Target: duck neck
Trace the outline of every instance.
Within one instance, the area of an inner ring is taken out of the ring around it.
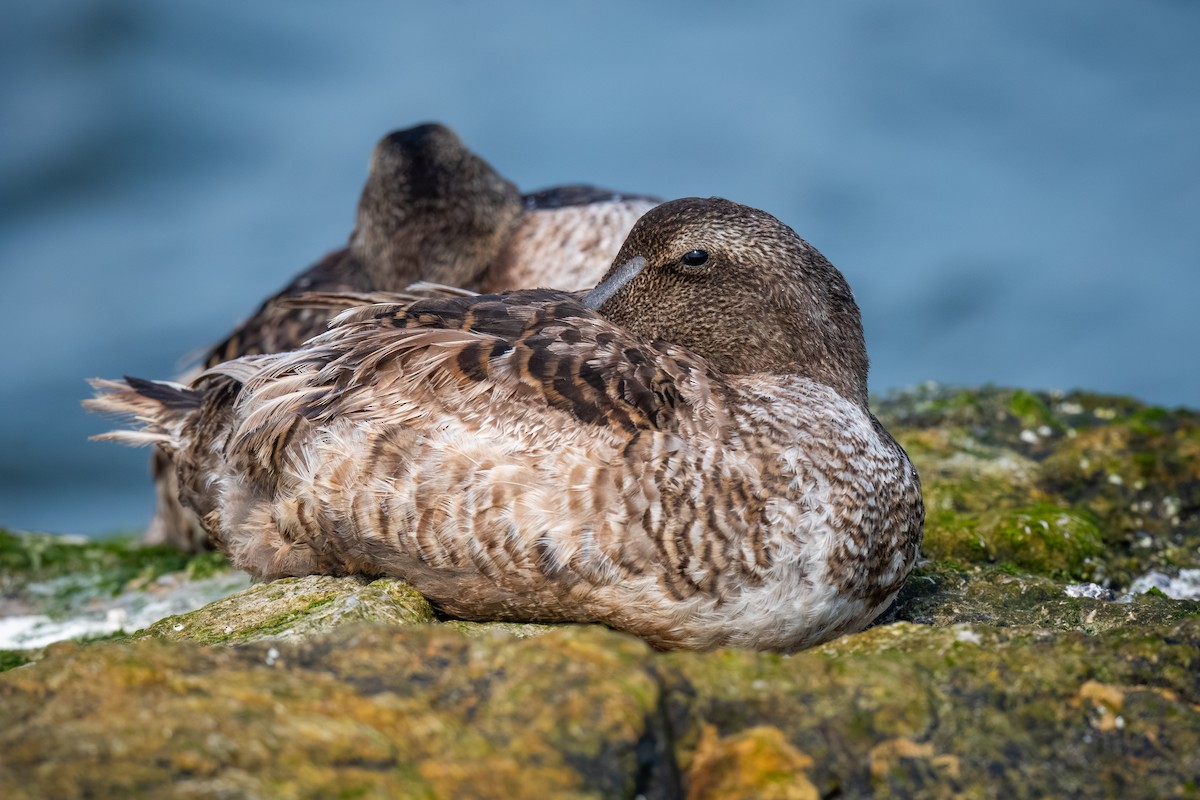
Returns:
[[[832,388],[845,399],[861,407],[864,411],[868,409],[868,391],[867,387],[868,361],[861,325],[855,307],[852,319],[838,320],[808,320],[793,340],[795,356],[790,371]]]

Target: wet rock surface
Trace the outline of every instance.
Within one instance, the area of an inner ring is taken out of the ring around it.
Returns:
[[[403,581],[311,577],[254,585],[199,608],[98,640],[0,651],[0,797],[637,797],[657,798],[980,797],[1187,797],[1200,795],[1200,528],[1200,423],[1194,411],[1153,409],[1124,398],[988,389],[964,391],[926,387],[876,403],[879,415],[909,451],[923,476],[929,513],[924,560],[895,604],[873,628],[802,653],[660,653],[633,638],[594,626],[477,625],[442,619]],[[3,612],[69,620],[91,604],[174,581],[183,586],[225,576],[218,562],[170,562],[171,554],[4,534],[0,555]]]

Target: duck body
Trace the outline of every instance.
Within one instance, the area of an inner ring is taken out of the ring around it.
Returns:
[[[190,387],[141,381],[101,382],[92,409],[135,416],[144,428],[107,435],[130,444],[157,444],[170,453],[178,469],[183,498],[235,565],[266,578],[317,573],[404,577],[448,614],[466,619],[599,622],[639,635],[659,647],[703,649],[726,645],[792,651],[865,626],[892,601],[916,559],[923,516],[919,480],[905,454],[857,398],[800,369],[723,369],[728,331],[678,330],[676,339],[696,338],[696,348],[629,329],[658,325],[665,315],[651,278],[621,266],[647,259],[638,254],[623,260],[595,290],[583,296],[545,290],[372,305],[343,312],[329,331],[290,353],[245,358],[212,368]],[[624,300],[644,310],[648,323],[619,324]]]
[[[288,351],[325,330],[332,315],[328,307],[295,303],[297,296],[338,293],[401,292],[423,280],[487,293],[543,285],[565,290],[589,289],[605,272],[637,218],[661,202],[652,196],[619,192],[581,184],[568,184],[523,194],[442,124],[428,123],[390,133],[376,143],[349,244],[324,256],[268,299],[203,356],[201,366],[208,367],[246,355]],[[174,467],[160,450],[150,460],[156,489],[156,511],[144,537],[148,543],[170,543],[190,551],[208,547],[207,534],[189,510],[180,506]],[[193,378],[199,370],[190,370],[181,380]]]
[[[636,221],[662,201],[652,196],[619,192],[587,185],[570,184],[541,190],[523,195],[524,212],[494,261],[477,282],[467,287],[489,294],[523,288],[546,287],[570,291],[589,289],[603,276]],[[428,279],[438,283],[437,275]]]

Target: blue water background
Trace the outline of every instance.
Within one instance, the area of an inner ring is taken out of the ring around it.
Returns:
[[[92,534],[142,527],[152,510],[145,453],[85,439],[108,424],[79,410],[88,376],[171,377],[183,356],[213,341],[297,271],[346,240],[372,143],[389,129],[440,119],[524,190],[579,180],[665,196],[720,195],[766,209],[795,227],[847,274],[864,312],[875,393],[928,380],[1122,392],[1162,405],[1200,405],[1200,323],[1200,3],[1184,0],[857,0],[850,2],[331,3],[125,0],[9,2],[0,13],[0,331],[5,361],[0,396],[0,526]]]

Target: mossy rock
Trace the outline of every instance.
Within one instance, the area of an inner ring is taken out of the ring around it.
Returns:
[[[1092,514],[1050,503],[1042,503],[1034,506],[969,513],[938,510],[928,518],[924,550],[931,558],[967,564],[999,564],[1038,575],[1086,580],[1094,579],[1099,561],[1104,552],[1102,536]]]
[[[135,642],[60,646],[44,662],[0,675],[0,745],[5,753],[5,769],[0,771],[0,794],[7,798],[54,797],[268,796],[273,797],[632,797],[649,779],[640,766],[654,754],[659,687],[647,663],[652,653],[642,642],[597,628],[568,627],[531,640],[502,637],[470,638],[449,626],[348,627],[303,641],[250,644],[235,648],[213,648],[149,638]]]
[[[248,577],[230,570],[224,557],[212,552],[191,556],[166,547],[144,547],[129,539],[92,540],[31,533],[14,533],[0,530],[0,647],[8,649],[0,659],[0,671],[38,659],[44,644],[66,638],[89,638],[118,636],[154,621],[167,614],[193,609],[246,586]]]
[[[1097,636],[1070,633],[1015,636],[987,626],[936,628],[900,623],[878,627],[790,657],[734,652],[715,654],[674,654],[663,658],[681,677],[667,695],[678,730],[688,732],[676,740],[678,766],[686,774],[702,765],[705,738],[726,740],[752,730],[775,730],[776,749],[811,762],[796,775],[826,797],[1174,797],[1195,793],[1200,769],[1200,618],[1192,617],[1171,626],[1136,631],[1116,630]]]
[[[1172,600],[1159,592],[1109,599],[1100,599],[1068,593],[1066,585],[1059,581],[1000,568],[927,563],[915,569],[892,608],[885,613],[879,622],[905,621],[941,627],[981,624],[986,626],[1005,629],[1011,634],[1043,635],[1049,632],[1076,632],[1096,634],[1118,629],[1160,628],[1200,615],[1200,601]]]
[[[875,403],[877,414],[908,450],[923,479],[928,514],[925,552],[931,558],[964,564],[1005,564],[1032,574],[1097,581],[1122,589],[1148,571],[1200,567],[1200,415],[1191,410],[1150,407],[1131,399],[1083,392],[1051,393],[999,388],[953,389],[931,385],[890,396]]]
[[[432,622],[435,617],[429,602],[406,582],[394,579],[369,580],[351,577],[308,576],[301,578],[289,578],[256,585],[190,613],[166,618],[136,635],[211,644],[234,644],[265,639],[297,638],[352,622],[375,622],[394,625],[408,625]]]
[[[903,622],[881,626],[793,656],[737,651],[659,654],[638,640],[592,626],[559,626],[537,638],[471,637],[449,625],[347,626],[303,639],[212,648],[161,639],[55,646],[43,662],[0,674],[0,746],[6,754],[0,789],[4,797],[309,796],[522,797],[1034,797],[1186,797],[1200,771],[1200,617],[1192,616],[1164,626],[1109,630],[1097,635],[1061,631],[1017,632],[985,625],[934,627]]]
[[[27,604],[42,612],[62,612],[87,602],[94,597],[113,596],[130,586],[146,585],[165,574],[181,572],[194,579],[201,579],[228,568],[225,558],[218,553],[187,554],[170,547],[141,545],[130,536],[99,540],[34,533],[19,533],[0,529],[0,594],[8,603]]]
[[[717,800],[721,798],[754,798],[764,800],[819,800],[819,790],[808,778],[814,765],[812,758],[793,747],[781,730],[771,726],[756,726],[722,737],[718,736],[715,726],[705,724],[700,740],[691,756],[691,767],[688,772],[688,800]]]

